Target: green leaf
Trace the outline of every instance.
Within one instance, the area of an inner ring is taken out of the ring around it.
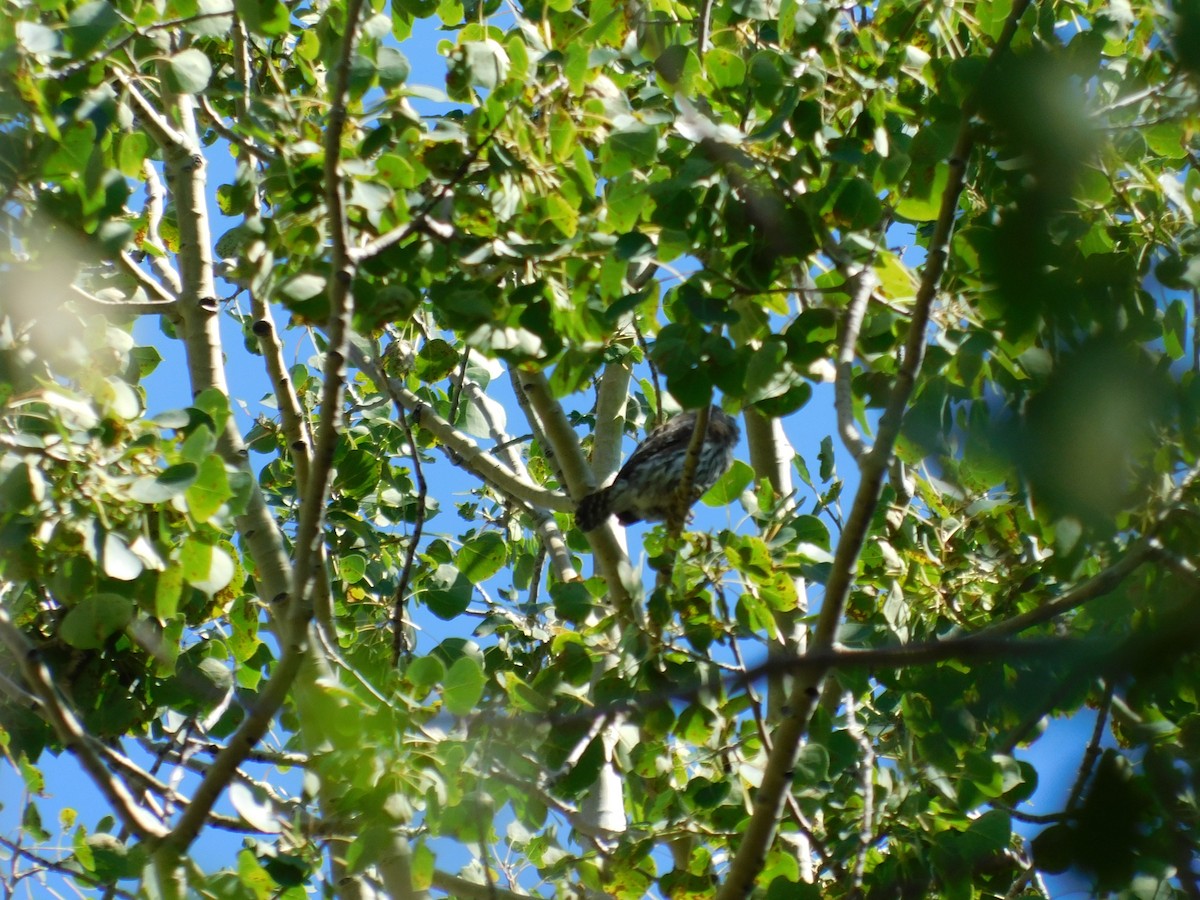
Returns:
[[[526,713],[545,714],[550,708],[550,703],[548,699],[525,681],[512,674],[506,674],[503,680],[504,687],[513,708]]]
[[[234,5],[240,19],[253,33],[269,37],[282,35],[288,32],[291,25],[287,7],[278,0],[235,0]]]
[[[337,565],[339,574],[343,582],[347,584],[353,584],[362,580],[366,572],[367,562],[361,554],[347,554],[337,557]]]
[[[389,46],[383,46],[378,49],[376,56],[376,68],[380,84],[384,89],[395,87],[407,81],[411,68],[409,61],[401,51]]]
[[[144,854],[138,847],[132,850],[115,835],[103,832],[87,836],[85,842],[96,877],[101,883],[109,884],[121,879],[135,878],[143,867],[145,862]]]
[[[739,86],[745,80],[747,69],[746,64],[740,55],[721,47],[711,47],[705,55],[704,60],[704,66],[708,77],[717,88],[731,88]]]
[[[555,582],[550,585],[550,593],[557,615],[570,622],[581,623],[587,620],[596,610],[596,600],[585,584],[578,581],[571,582]]]
[[[43,173],[48,178],[58,179],[80,174],[87,168],[96,146],[96,127],[92,121],[74,122],[63,131],[62,139],[43,164]]]
[[[446,677],[446,667],[439,658],[432,656],[416,657],[404,668],[404,676],[418,689],[429,689]]]
[[[206,522],[233,496],[224,462],[220,457],[214,454],[207,457],[200,465],[195,481],[185,489],[185,493],[188,509],[195,521],[201,523]]]
[[[700,809],[713,809],[722,804],[733,788],[728,779],[714,780],[701,776],[690,779],[683,794],[693,807]]]
[[[437,11],[440,0],[398,0],[396,8],[403,11],[416,18],[427,18],[434,15]]]
[[[504,47],[495,40],[488,39],[481,41],[466,41],[457,49],[452,57],[452,75],[456,72],[468,84],[492,90],[502,84],[507,77],[510,65],[509,59]]]
[[[131,361],[136,365],[136,379],[143,379],[152,373],[162,361],[162,357],[157,348],[150,346],[137,346],[130,350]]]
[[[317,297],[325,293],[327,284],[326,280],[322,275],[311,274],[300,274],[292,277],[279,286],[278,292],[284,301],[301,302]]]
[[[607,186],[605,199],[607,212],[607,224],[615,234],[635,231],[648,195],[644,187],[631,177],[616,178]]]
[[[260,788],[252,787],[241,780],[236,780],[229,786],[228,797],[230,803],[241,818],[257,831],[268,834],[279,833],[282,829],[278,812],[269,795]]]
[[[201,93],[207,86],[212,75],[212,67],[208,58],[201,50],[190,48],[176,54],[171,58],[167,71],[168,80],[173,90],[187,94]]]
[[[789,545],[789,549],[797,546],[810,545],[828,551],[831,546],[828,528],[822,520],[813,515],[801,515],[791,521],[789,528],[794,534],[794,544]]]
[[[497,532],[484,532],[474,539],[467,541],[456,555],[455,562],[461,574],[474,584],[480,584],[498,572],[503,565],[506,557],[507,549],[503,539]]]
[[[426,891],[432,886],[436,863],[436,856],[424,842],[419,842],[413,851],[411,868],[412,876],[412,887],[418,891]]]
[[[945,163],[939,163],[921,170],[914,167],[909,189],[898,201],[895,206],[895,212],[901,218],[915,222],[927,222],[936,219],[940,211],[942,197],[949,181],[949,166]]]
[[[235,571],[235,567],[228,553],[223,549],[197,537],[190,537],[181,549],[180,556],[183,577],[194,587],[212,596],[229,585]]]
[[[875,225],[882,216],[883,206],[871,184],[859,177],[845,182],[837,193],[832,209],[840,225],[853,229],[868,229]]]
[[[197,0],[197,17],[192,21],[187,22],[184,26],[188,33],[198,37],[219,38],[230,33],[233,23],[233,17],[234,5],[232,0]],[[221,13],[230,13],[222,16]]]
[[[754,479],[754,471],[748,464],[735,459],[731,468],[700,498],[705,505],[716,507],[726,506],[740,497],[742,493]]]
[[[129,496],[138,502],[150,504],[162,503],[182,494],[196,481],[200,474],[200,469],[195,463],[185,462],[169,466],[157,475],[147,475],[138,479],[129,489]]]
[[[423,383],[433,383],[444,378],[458,366],[460,358],[459,354],[451,344],[441,338],[436,338],[425,343],[418,352],[416,360],[416,373]]]
[[[473,594],[472,583],[455,566],[443,564],[438,566],[430,580],[431,587],[422,595],[422,599],[432,612],[441,619],[448,621],[454,619],[465,611]]]
[[[184,576],[182,567],[178,565],[172,565],[158,575],[155,588],[155,614],[160,621],[165,622],[174,618],[177,613],[179,601],[181,597],[184,583]]]
[[[611,179],[649,165],[656,160],[658,149],[658,134],[655,129],[638,121],[630,119],[621,130],[612,132],[600,150],[601,172],[604,176]],[[631,226],[620,230],[633,230]]]
[[[577,207],[569,202],[560,195],[552,194],[546,198],[547,210],[547,218],[564,236],[569,238],[574,237],[578,228],[579,215]]]
[[[100,650],[111,636],[123,630],[133,618],[134,606],[130,598],[112,593],[98,593],[87,597],[69,611],[59,627],[59,637],[69,645],[81,650]]]
[[[216,430],[223,428],[230,414],[229,399],[220,389],[214,387],[204,389],[193,399],[193,406],[207,414],[211,419]]]
[[[338,463],[333,487],[350,498],[359,499],[374,491],[380,480],[382,462],[378,455],[369,451],[356,449],[346,453]]]
[[[551,156],[557,162],[565,162],[574,152],[577,133],[576,127],[569,113],[562,109],[556,109],[551,116],[549,127]]]
[[[29,459],[13,466],[0,481],[0,500],[9,511],[14,512],[25,509],[30,506],[41,503],[45,495],[46,481],[38,467]]]
[[[447,710],[456,715],[467,715],[475,710],[482,696],[486,681],[482,667],[471,657],[463,656],[454,662],[447,673],[444,683],[443,699]]]
[[[43,25],[28,21],[16,21],[15,26],[15,32],[18,42],[24,50],[32,54],[48,53],[58,49],[59,41],[58,34],[53,30]]]
[[[788,352],[786,342],[781,338],[774,338],[766,341],[751,354],[745,376],[746,402],[753,403],[781,396],[804,381],[802,376],[793,369],[787,361]]]
[[[111,3],[106,0],[94,0],[76,7],[68,16],[66,37],[72,53],[81,56],[91,53],[121,21],[121,17]]]

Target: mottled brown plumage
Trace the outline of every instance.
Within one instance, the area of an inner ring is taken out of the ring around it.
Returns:
[[[599,526],[610,515],[615,515],[624,526],[640,521],[661,521],[668,518],[676,500],[689,444],[696,425],[696,412],[687,412],[674,417],[652,432],[638,445],[610,485],[583,498],[577,507],[576,522],[581,531],[589,531]],[[696,465],[689,506],[713,485],[732,464],[733,450],[740,436],[736,420],[714,406],[710,410],[706,433]]]

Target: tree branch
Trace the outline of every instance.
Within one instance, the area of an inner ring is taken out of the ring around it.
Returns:
[[[147,197],[146,207],[147,221],[147,230],[146,243],[155,250],[156,254],[150,254],[150,264],[170,292],[170,296],[177,297],[181,294],[183,289],[179,272],[171,266],[168,260],[168,251],[161,235],[161,227],[165,206],[165,190],[154,162],[147,158],[143,163],[142,167]],[[143,283],[156,283],[146,277]],[[144,275],[139,268],[135,267],[139,275]]]
[[[611,479],[620,468],[622,444],[626,426],[625,410],[629,400],[629,389],[632,373],[628,353],[621,360],[608,363],[600,377],[596,398],[595,418],[590,465],[596,487],[602,485]]]
[[[530,505],[526,508],[534,522],[543,546],[550,557],[556,577],[562,582],[581,579],[572,561],[562,533],[551,512],[544,508]],[[490,435],[496,446],[497,453],[503,457],[508,467],[526,482],[532,482],[513,438],[498,425],[487,406],[486,397],[478,383],[464,378],[463,390],[470,402],[474,404],[488,425]]]
[[[567,488],[573,498],[580,499],[594,488],[595,482],[575,432],[571,427],[559,403],[555,400],[545,375],[539,371],[519,370],[518,381],[521,389],[530,404],[557,459]],[[631,621],[634,615],[633,598],[640,588],[624,548],[618,538],[612,520],[587,533],[599,572],[608,585],[610,602],[623,618]]]
[[[278,664],[261,691],[254,706],[212,764],[168,840],[169,847],[181,852],[195,840],[209,812],[247,754],[263,738],[274,716],[285,701],[308,652],[307,630],[312,610],[313,576],[321,570],[319,547],[324,506],[331,485],[333,455],[342,416],[341,405],[350,319],[353,312],[353,299],[349,291],[353,272],[348,255],[347,227],[342,204],[343,187],[339,164],[349,87],[350,60],[357,35],[363,0],[348,0],[347,29],[338,63],[326,140],[326,201],[332,223],[330,313],[320,422],[309,480],[305,488],[296,540],[296,557],[292,575],[292,593],[280,639],[285,645]]]
[[[1006,662],[1021,659],[1053,660],[1066,659],[1103,660],[1115,650],[1113,642],[1095,642],[1061,638],[1017,640],[970,635],[942,640],[869,649],[832,648],[821,651],[811,650],[803,654],[770,658],[741,672],[736,671],[721,679],[722,690],[730,694],[779,671],[806,677],[833,671],[869,671],[909,668],[954,660],[977,663],[998,660]],[[642,713],[676,701],[692,701],[715,690],[709,681],[684,689],[667,689],[641,694],[632,699],[596,705],[576,712],[546,715],[544,720],[554,725],[571,725],[586,722],[601,722],[616,717]],[[528,721],[526,716],[504,718],[488,713],[479,713],[474,718],[487,722]],[[584,735],[576,749],[580,754],[595,734]]]
[[[433,886],[446,892],[451,896],[463,900],[528,900],[532,895],[515,892],[491,885],[475,882],[435,869],[432,878]]]
[[[7,610],[0,604],[0,640],[8,649],[33,693],[40,702],[42,712],[66,747],[72,751],[126,828],[145,841],[164,837],[168,832],[164,824],[140,806],[122,780],[115,776],[92,747],[80,722],[61,700],[53,684],[53,677],[39,658],[37,652],[13,622]]]
[[[852,382],[859,333],[871,295],[878,283],[877,279],[869,266],[864,266],[852,275],[845,271],[850,299],[842,318],[838,347],[835,387],[835,405],[839,435],[844,445],[856,462],[861,460],[868,449],[854,421]],[[838,263],[839,269],[849,264]]]
[[[819,653],[831,650],[854,580],[857,563],[879,500],[884,478],[923,357],[930,310],[945,269],[957,206],[965,181],[966,162],[973,146],[971,119],[978,99],[972,97],[966,104],[949,165],[950,169],[933,234],[906,341],[904,356],[881,420],[874,446],[861,462],[861,481],[838,546],[826,586],[824,600],[811,645]],[[818,668],[795,681],[774,740],[748,826],[717,896],[718,900],[733,900],[750,895],[775,835],[800,744],[819,696],[825,670]],[[991,68],[1010,43],[1030,0],[1017,0],[987,64]]]
[[[430,408],[428,404],[406,387],[400,380],[387,377],[373,361],[358,347],[352,344],[349,348],[349,358],[354,365],[388,393],[393,402],[412,413],[414,423],[430,431],[444,447],[455,454],[455,461],[501,493],[530,504],[558,511],[572,512],[576,505],[567,495],[548,490],[523,479]]]
[[[175,128],[165,116],[148,101],[134,82],[134,78],[115,66],[112,70],[112,77],[119,82],[128,93],[141,118],[141,123],[162,149],[169,146],[187,147],[189,143],[185,134]]]
[[[745,409],[744,420],[751,465],[759,482],[766,481],[773,489],[777,498],[789,508],[794,507],[792,469],[795,451],[786,437],[779,419],[766,416],[753,407]],[[803,651],[807,641],[807,630],[802,618],[808,613],[807,584],[803,574],[793,578],[798,600],[796,610],[776,613],[774,618],[781,638],[768,644],[768,654],[773,657],[794,655]],[[767,717],[772,722],[778,722],[787,697],[787,680],[778,675],[769,679],[767,698]]]
[[[1149,537],[1139,541],[1129,548],[1121,559],[1082,584],[1037,608],[989,626],[977,633],[981,637],[1013,635],[1051,620],[1090,601],[1113,591],[1135,570],[1155,556],[1159,546],[1156,539]]]
[[[272,151],[266,149],[254,141],[241,136],[225,124],[220,114],[212,105],[206,95],[199,95],[200,105],[214,131],[231,144],[243,150],[247,155],[267,164],[275,164],[280,162],[279,156]]]
[[[283,346],[279,338],[269,306],[255,294],[251,294],[251,308],[255,319],[252,329],[264,358],[269,379],[278,404],[282,429],[287,440],[295,469],[298,495],[303,496],[309,479],[312,441],[305,413],[283,356]]]

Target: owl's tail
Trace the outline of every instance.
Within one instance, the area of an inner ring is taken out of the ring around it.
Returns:
[[[583,531],[590,531],[601,525],[610,514],[609,501],[609,494],[610,488],[604,488],[584,497],[579,503],[576,510],[575,517],[577,526]]]

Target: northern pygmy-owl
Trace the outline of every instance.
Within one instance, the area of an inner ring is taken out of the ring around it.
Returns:
[[[584,497],[577,506],[576,523],[581,530],[589,531],[599,526],[610,515],[615,515],[624,526],[640,521],[661,521],[668,518],[676,499],[697,414],[693,411],[677,415],[649,434],[635,449],[610,485]],[[706,432],[695,469],[689,506],[714,484],[732,465],[734,447],[741,436],[736,420],[713,405],[710,409]]]

